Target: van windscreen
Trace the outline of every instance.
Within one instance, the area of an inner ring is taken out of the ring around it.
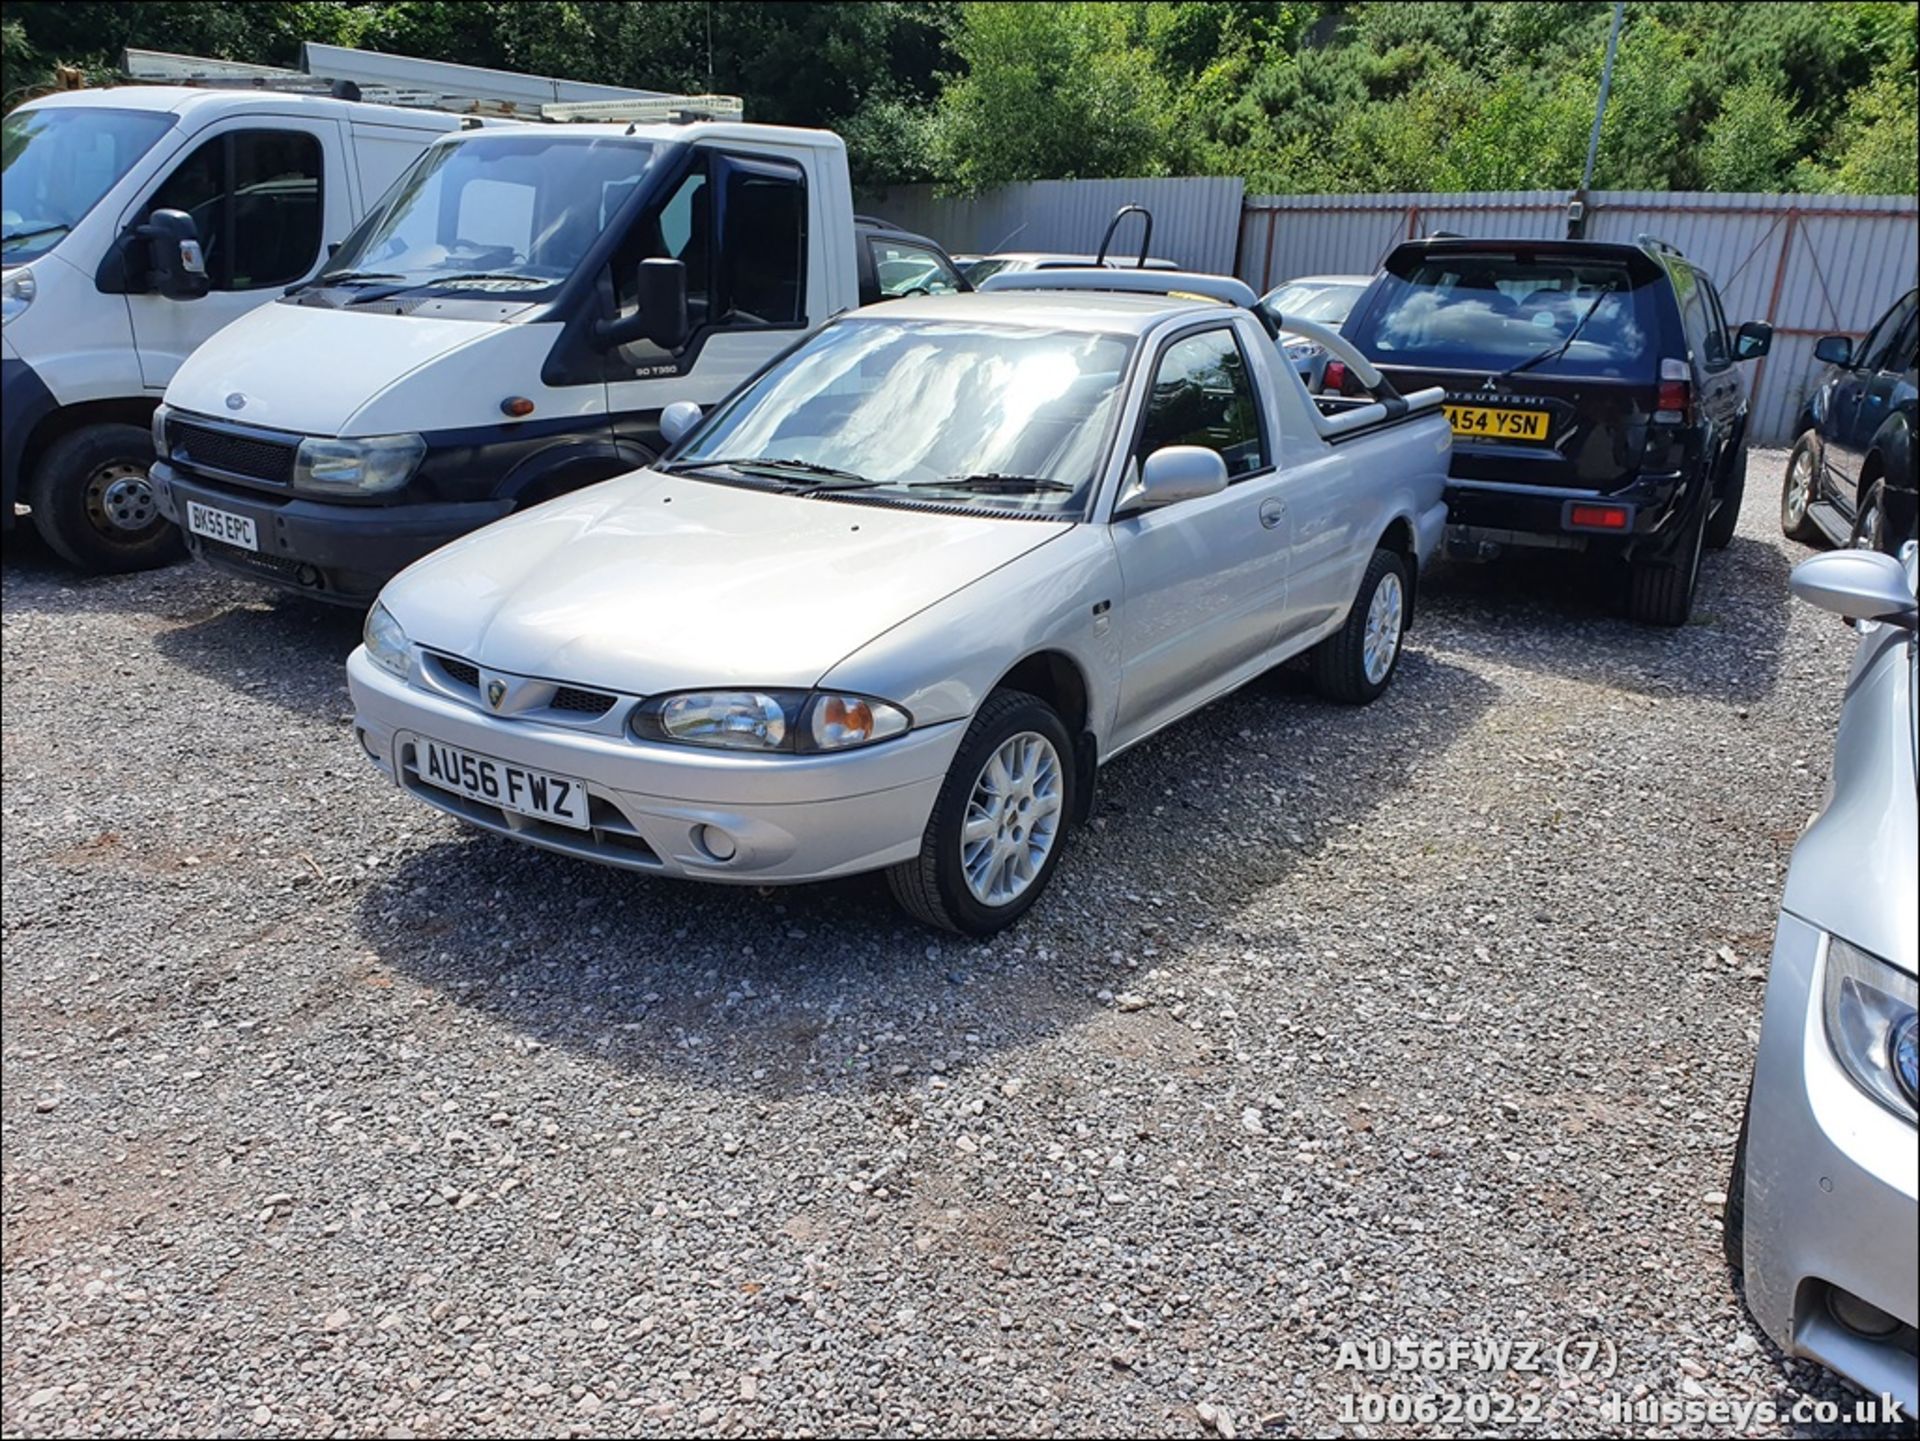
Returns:
[[[1345,332],[1376,363],[1426,368],[1504,371],[1521,366],[1543,373],[1645,379],[1653,373],[1658,327],[1657,266],[1633,266],[1621,259],[1545,253],[1435,253],[1392,257],[1375,300]]]

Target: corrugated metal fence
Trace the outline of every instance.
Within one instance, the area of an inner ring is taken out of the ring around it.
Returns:
[[[972,199],[935,198],[929,186],[898,187],[862,198],[861,207],[941,240],[951,251],[1031,250],[1092,251],[1115,210],[1125,203],[1145,204],[1154,214],[1153,252],[1202,271],[1237,274],[1261,291],[1295,275],[1372,272],[1397,241],[1441,229],[1468,235],[1550,237],[1564,234],[1567,192],[1412,193],[1334,196],[1245,196],[1239,179],[1161,179],[1036,181],[1007,186]],[[1753,438],[1763,444],[1788,442],[1799,403],[1816,368],[1811,347],[1821,333],[1863,333],[1893,300],[1916,284],[1920,260],[1920,225],[1914,197],[1602,191],[1589,194],[1587,234],[1594,239],[1629,241],[1644,231],[1670,241],[1715,278],[1731,322],[1764,318],[1775,325],[1775,352],[1753,369]],[[1129,228],[1119,244],[1138,244]]]
[[[982,253],[1011,250],[1092,253],[1109,222],[1120,206],[1136,203],[1153,213],[1152,253],[1208,273],[1231,273],[1236,260],[1236,239],[1242,210],[1243,182],[1235,178],[1040,180],[1003,186],[969,199],[935,197],[931,185],[898,186],[860,196],[859,208],[936,239],[952,253]],[[1138,254],[1139,221],[1129,220],[1115,237],[1117,250]]]
[[[1920,227],[1914,197],[1689,193],[1626,191],[1589,193],[1586,234],[1595,240],[1629,241],[1646,232],[1672,243],[1716,279],[1730,323],[1763,318],[1775,326],[1774,352],[1753,369],[1751,437],[1762,444],[1788,443],[1800,401],[1817,366],[1811,351],[1820,334],[1864,332],[1899,295],[1915,286],[1920,262]],[[1396,242],[1442,229],[1470,236],[1564,236],[1568,195],[1564,192],[1249,197],[1243,210],[1236,273],[1260,290],[1295,275],[1372,272]]]

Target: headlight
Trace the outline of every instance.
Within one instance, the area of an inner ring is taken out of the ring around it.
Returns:
[[[1302,339],[1285,342],[1284,351],[1288,359],[1297,362],[1315,358],[1324,353],[1324,348],[1316,342]]]
[[[688,692],[652,698],[636,708],[631,725],[635,734],[642,739],[760,752],[817,752],[855,748],[903,734],[911,727],[911,718],[899,707],[869,697],[832,693],[773,690]]]
[[[169,458],[169,450],[166,437],[166,425],[171,413],[170,408],[163,403],[154,410],[151,422],[151,433],[156,456],[163,461]]]
[[[300,443],[295,460],[292,486],[297,490],[326,494],[362,495],[386,492],[400,487],[412,474],[427,450],[424,440],[416,433],[348,439],[307,438]]]
[[[26,311],[35,296],[37,287],[31,270],[23,267],[8,275],[0,283],[0,323],[10,322]]]
[[[1916,1005],[1920,1000],[1915,978],[1836,937],[1829,940],[1824,989],[1824,1025],[1833,1051],[1853,1081],[1877,1101],[1911,1121],[1916,1118]]]
[[[368,658],[385,671],[403,680],[410,675],[410,644],[404,631],[384,605],[377,603],[369,610],[363,629],[363,639]]]

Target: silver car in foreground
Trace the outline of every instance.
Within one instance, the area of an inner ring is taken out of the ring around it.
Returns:
[[[1372,701],[1392,680],[1422,561],[1440,544],[1451,436],[1435,391],[1402,399],[1353,353],[1377,399],[1311,401],[1273,349],[1275,324],[1238,280],[1096,270],[1001,277],[984,293],[899,300],[845,316],[804,341],[704,418],[683,404],[662,417],[671,452],[652,466],[514,516],[438,551],[389,583],[348,666],[361,745],[410,794],[485,829],[576,856],[663,875],[754,884],[802,882],[885,868],[897,900],[925,922],[979,935],[1004,927],[1034,901],[1055,868],[1066,827],[1087,810],[1098,765],[1285,659],[1309,650],[1321,689],[1344,702]]]
[[[1799,597],[1853,620],[1862,631],[1838,730],[1829,800],[1795,847],[1784,891],[1752,1084],[1724,1214],[1728,1260],[1742,1274],[1747,1303],[1758,1325],[1786,1352],[1815,1358],[1913,1413],[1916,1408],[1916,1348],[1920,1159],[1916,1138],[1916,870],[1916,746],[1920,741],[1916,701],[1916,547],[1909,545],[1902,560],[1858,549],[1817,556],[1797,566],[1790,584]]]

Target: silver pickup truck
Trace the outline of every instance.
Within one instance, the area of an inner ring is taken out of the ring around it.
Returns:
[[[904,908],[934,926],[987,935],[1023,914],[1048,883],[1070,824],[1087,813],[1098,765],[1303,650],[1327,696],[1363,704],[1387,689],[1412,615],[1420,566],[1440,545],[1451,435],[1435,391],[1402,398],[1339,336],[1302,322],[1375,391],[1372,398],[1311,400],[1274,343],[1293,323],[1261,310],[1249,288],[1221,277],[1107,269],[997,276],[978,293],[899,300],[837,319],[788,352],[709,414],[676,404],[661,419],[672,448],[660,463],[526,511],[449,545],[389,582],[349,663],[359,742],[378,768],[417,798],[484,829],[579,857],[666,876],[752,884],[800,882],[883,869]]]

